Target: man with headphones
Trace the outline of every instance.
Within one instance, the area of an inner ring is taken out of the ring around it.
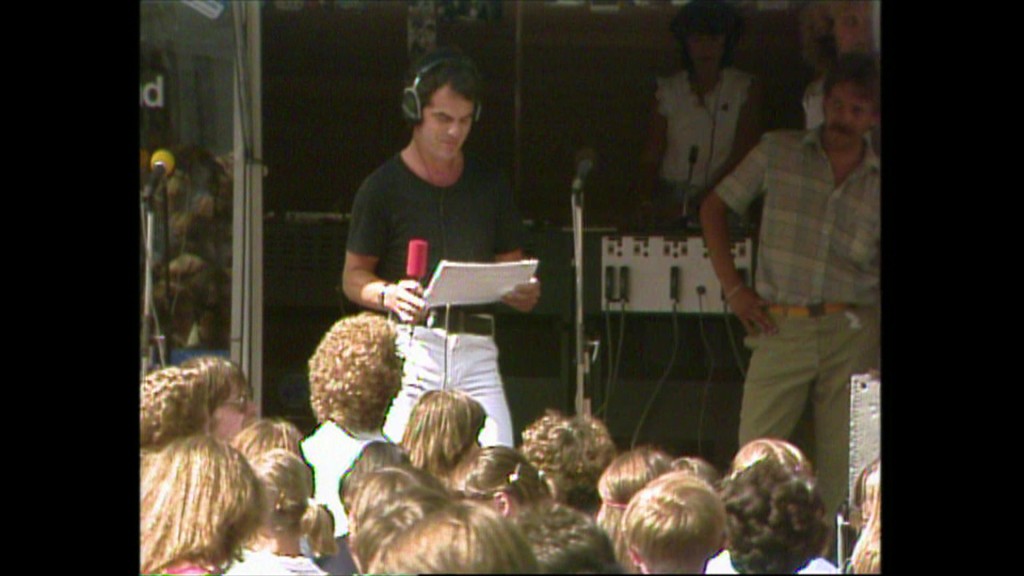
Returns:
[[[393,441],[400,442],[413,405],[425,391],[447,387],[463,390],[482,405],[488,416],[479,438],[482,445],[514,445],[512,423],[498,367],[492,306],[456,307],[427,311],[420,278],[406,278],[409,241],[416,238],[428,241],[427,278],[441,260],[468,262],[502,262],[523,260],[524,229],[509,181],[492,165],[463,151],[463,144],[480,115],[481,76],[471,60],[455,48],[439,48],[423,56],[410,68],[402,102],[403,117],[413,126],[410,143],[371,174],[360,186],[354,201],[343,274],[343,288],[349,299],[367,308],[388,312],[411,327],[399,331],[398,346],[405,359],[404,383],[385,421],[384,432]],[[524,313],[532,310],[540,297],[540,286],[535,278],[504,296],[501,302]]]

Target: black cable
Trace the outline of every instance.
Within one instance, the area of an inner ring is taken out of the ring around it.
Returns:
[[[650,410],[658,396],[671,371],[674,366],[680,342],[679,335],[678,315],[677,302],[674,301],[672,307],[673,341],[672,350],[669,362],[664,372],[656,384],[655,389],[648,401],[634,431],[630,446],[630,449],[634,449],[641,430]]]
[[[705,333],[704,326],[703,291],[698,290],[698,306],[699,310],[698,323],[701,338],[706,350],[708,362],[708,374],[702,389],[698,422],[698,428],[697,432],[698,440],[698,454],[703,455],[703,421],[706,410],[707,392],[712,378],[715,365],[714,353]]]

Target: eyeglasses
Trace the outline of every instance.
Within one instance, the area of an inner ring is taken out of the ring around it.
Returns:
[[[240,410],[245,410],[252,401],[251,394],[244,390],[239,397],[231,399],[223,403],[224,406],[228,406]]]

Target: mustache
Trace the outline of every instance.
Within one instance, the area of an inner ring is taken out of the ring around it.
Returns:
[[[853,128],[844,124],[838,123],[832,123],[826,125],[826,130],[836,132],[843,134],[852,136],[856,135],[856,134]]]

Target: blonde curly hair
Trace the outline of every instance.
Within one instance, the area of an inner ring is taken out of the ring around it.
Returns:
[[[376,431],[382,427],[385,415],[394,397],[401,387],[402,361],[397,352],[395,341],[396,331],[392,323],[379,314],[365,312],[338,320],[325,335],[309,360],[310,401],[318,422],[331,421],[351,433]]]
[[[176,438],[205,433],[211,414],[211,392],[198,370],[172,366],[153,371],[145,376],[140,385],[140,445],[143,450],[156,450]]]
[[[600,476],[616,455],[616,447],[608,429],[602,421],[588,415],[566,416],[556,410],[548,409],[545,414],[531,424],[523,431],[521,451],[528,461],[543,472],[551,482],[556,500],[584,510],[596,509],[601,502],[597,487]]]

